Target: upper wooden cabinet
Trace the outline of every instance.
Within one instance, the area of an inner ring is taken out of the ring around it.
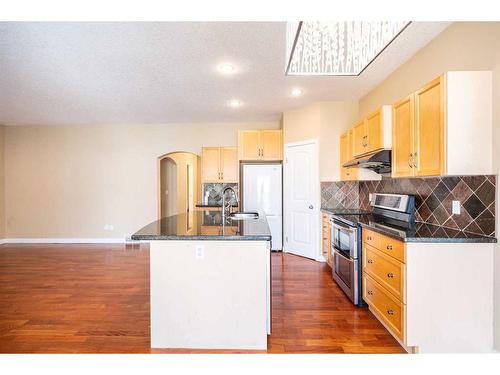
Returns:
[[[444,147],[444,118],[443,114],[444,108],[444,90],[443,77],[439,77],[428,84],[414,94],[415,108],[414,146],[413,161],[413,168],[416,176],[427,176],[440,175],[445,173],[444,160],[445,162]]]
[[[361,155],[367,152],[366,149],[366,140],[367,136],[366,131],[366,124],[363,120],[353,126],[352,131],[353,141],[352,139],[353,149],[353,155]]]
[[[353,130],[351,130],[341,135],[340,140],[340,160],[341,180],[346,181],[357,180],[358,174],[358,169],[354,168],[346,168],[342,166],[348,161],[352,160],[353,156],[352,150],[353,148]]]
[[[239,130],[238,135],[238,156],[239,160],[245,160],[250,161],[254,160],[265,161],[282,160],[282,152],[283,148],[282,141],[282,130]]]
[[[391,141],[390,137],[391,131],[391,106],[382,106],[382,107],[368,116],[364,119],[353,126],[353,156],[356,157],[381,149],[391,147]]]
[[[393,132],[392,177],[482,174],[492,174],[491,154],[492,150],[492,111],[492,76],[490,71],[467,72],[449,72],[435,79],[417,91],[393,105]]]
[[[204,147],[202,150],[202,183],[238,183],[239,177],[238,168],[237,147]]]
[[[393,105],[393,133],[392,168],[392,176],[395,177],[411,176],[413,172],[412,158],[414,146],[413,136],[414,132],[414,96],[410,94],[410,96],[398,102]]]

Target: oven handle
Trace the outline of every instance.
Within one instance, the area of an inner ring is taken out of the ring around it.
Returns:
[[[339,250],[334,246],[333,248],[334,252],[335,253],[349,261],[350,263],[354,262],[354,259],[353,259],[347,255],[343,252]]]
[[[352,233],[356,231],[358,229],[352,227],[344,226],[337,224],[337,222],[333,221],[332,222],[332,226],[337,229],[346,231]]]

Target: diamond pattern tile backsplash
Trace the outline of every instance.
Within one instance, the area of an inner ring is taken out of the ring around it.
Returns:
[[[370,210],[369,194],[376,192],[414,195],[416,202],[416,217],[417,221],[465,231],[478,234],[495,235],[495,214],[496,176],[492,175],[484,176],[453,176],[426,178],[384,178],[380,181],[338,182],[321,182],[321,191],[322,207],[329,208],[356,208]],[[457,200],[461,202],[461,214],[452,214],[452,200]]]
[[[235,191],[237,195],[239,194],[238,185],[237,183],[230,183],[226,184],[220,183],[207,183],[203,185],[202,198],[202,204],[221,205],[222,203],[222,193],[223,189],[227,186],[231,186]],[[231,204],[235,205],[237,203],[234,197],[231,196]],[[226,200],[230,195],[230,191],[226,195]]]

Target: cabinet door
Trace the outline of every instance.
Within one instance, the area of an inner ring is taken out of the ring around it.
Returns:
[[[364,121],[361,121],[353,126],[353,156],[356,157],[366,153],[366,140],[367,136],[366,131],[366,125]]]
[[[349,155],[349,140],[348,133],[344,133],[344,134],[340,136],[340,162],[341,180],[344,181],[348,180],[348,169],[342,166],[346,162]]]
[[[262,130],[260,136],[261,158],[263,160],[282,160],[282,130]]]
[[[366,123],[366,133],[367,137],[365,141],[366,147],[365,146],[366,152],[371,152],[383,148],[382,121],[382,114],[380,110],[379,110],[367,117],[365,121]]]
[[[206,147],[202,149],[202,183],[220,182],[221,178],[220,171],[220,147]]]
[[[260,141],[260,130],[240,130],[239,133],[238,147],[239,159],[242,160],[261,160]]]
[[[444,98],[442,77],[439,77],[415,93],[415,110],[416,114],[415,125],[415,132],[414,157],[416,164],[416,175],[421,176],[431,176],[445,174],[444,167],[444,116],[443,112]]]
[[[414,116],[414,96],[410,94],[410,96],[398,102],[393,105],[393,121],[392,125],[393,129],[392,133],[393,137],[392,162],[392,177],[401,177],[412,176],[414,173],[413,162],[412,158],[413,152]]]
[[[353,148],[353,144],[354,140],[353,135],[353,129],[349,130],[347,140],[348,138],[347,151],[347,161],[354,159]],[[358,173],[359,169],[357,168],[349,168],[351,169],[347,169],[347,172],[348,180],[357,180],[358,178]]]
[[[221,176],[222,182],[229,183],[238,183],[239,169],[237,149],[236,147],[224,147],[220,149],[220,162]]]

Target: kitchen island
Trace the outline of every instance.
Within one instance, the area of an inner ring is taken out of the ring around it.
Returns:
[[[150,241],[151,348],[227,349],[246,349],[267,350],[267,336],[271,330],[270,255],[271,236],[265,215],[260,212],[258,218],[242,220],[227,218],[223,222],[221,212],[208,210],[180,214],[163,218],[146,226],[133,235],[132,240]]]

